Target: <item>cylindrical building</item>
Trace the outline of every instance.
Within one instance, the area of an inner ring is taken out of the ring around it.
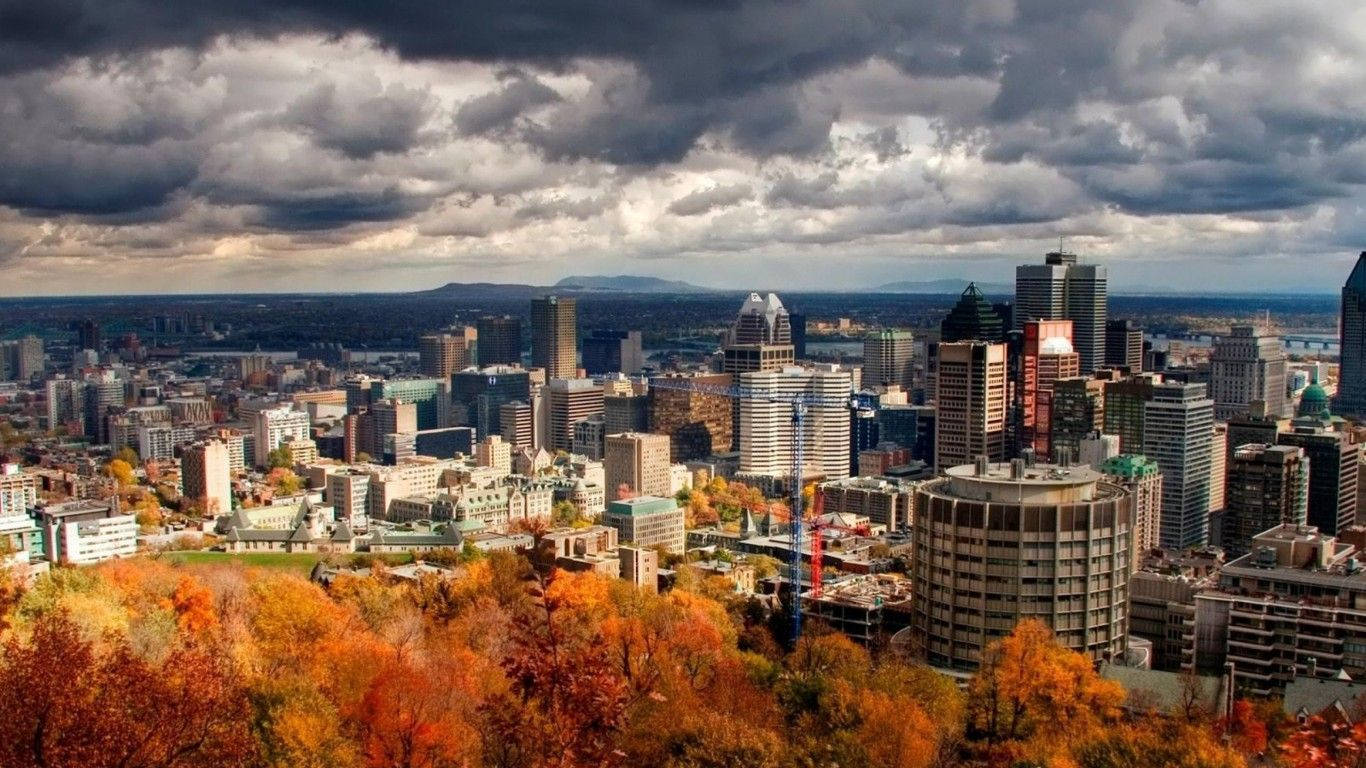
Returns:
[[[1131,538],[1131,500],[1125,488],[1106,481],[1100,473],[1085,466],[1027,465],[1024,460],[993,464],[981,459],[976,464],[949,468],[946,476],[925,483],[916,491],[914,533],[915,614],[911,630],[913,645],[932,666],[971,671],[977,668],[987,647],[1026,618],[1038,618],[1053,629],[1060,644],[1098,659],[1122,654],[1127,648],[1127,596]]]

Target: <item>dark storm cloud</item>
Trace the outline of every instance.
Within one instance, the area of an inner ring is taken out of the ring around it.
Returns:
[[[510,74],[501,89],[472,99],[461,106],[456,115],[456,125],[462,133],[478,134],[507,128],[528,109],[562,100],[555,91],[535,78],[519,72]]]
[[[424,92],[399,86],[390,86],[382,92],[348,102],[340,94],[335,83],[327,83],[318,86],[290,105],[285,112],[285,120],[311,134],[318,145],[337,150],[351,158],[368,159],[381,152],[404,152],[418,143],[420,130],[428,118],[432,106],[430,97]]]

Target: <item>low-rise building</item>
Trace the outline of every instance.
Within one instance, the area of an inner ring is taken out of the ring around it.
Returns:
[[[616,529],[623,541],[646,547],[661,547],[671,553],[683,553],[685,546],[684,511],[674,499],[649,496],[641,496],[611,502],[603,516],[603,523]]]
[[[107,501],[82,500],[50,505],[41,509],[45,554],[50,562],[83,565],[135,554],[138,527],[134,515],[121,513]]]

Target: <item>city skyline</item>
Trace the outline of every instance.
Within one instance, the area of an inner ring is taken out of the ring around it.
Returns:
[[[393,14],[285,3],[257,13],[206,1],[189,10],[135,2],[118,12],[95,5],[48,14],[20,7],[5,10],[0,39],[0,274],[10,295],[170,292],[417,290],[453,281],[549,283],[568,274],[642,274],[709,285],[756,283],[778,290],[859,289],[895,280],[994,277],[1058,244],[1109,267],[1114,288],[1331,291],[1360,248],[1362,69],[1362,8],[1343,2],[1294,11],[1150,0],[1092,8],[990,1],[900,5],[853,1],[839,8],[809,2],[775,11],[752,4],[589,6],[579,13],[475,7],[484,24],[459,24],[469,7],[415,3]]]

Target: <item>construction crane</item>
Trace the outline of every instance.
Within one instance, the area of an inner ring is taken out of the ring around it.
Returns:
[[[848,397],[840,398],[819,395],[780,393],[740,386],[726,386],[701,382],[685,377],[659,377],[650,379],[649,386],[658,389],[688,392],[737,400],[751,400],[791,405],[794,438],[791,468],[791,493],[790,548],[788,568],[791,624],[791,640],[794,646],[800,636],[802,627],[801,576],[803,533],[803,487],[805,420],[809,409],[813,407],[855,410],[874,404],[873,396],[852,392]]]
[[[869,536],[871,531],[868,525],[846,526],[823,520],[824,493],[817,487],[813,495],[811,531],[811,560],[810,573],[812,585],[812,599],[819,599],[823,593],[823,567],[824,545],[823,530],[835,530],[861,536]]]

